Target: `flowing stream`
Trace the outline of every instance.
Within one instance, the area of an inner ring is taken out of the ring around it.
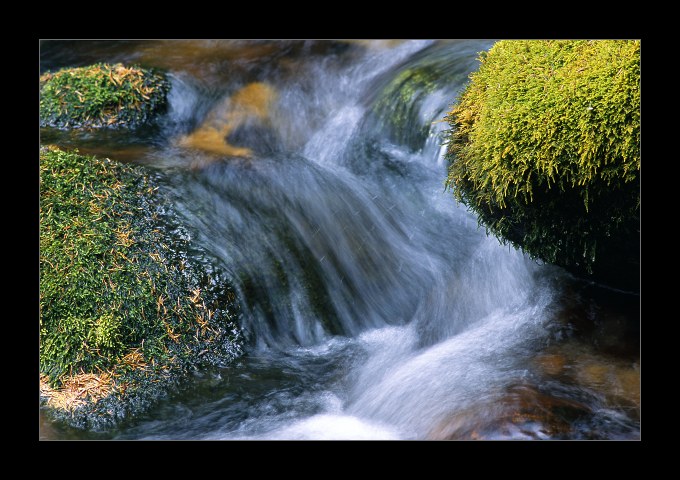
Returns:
[[[134,132],[116,130],[80,133],[41,130],[41,141],[111,158],[150,165],[160,170],[193,241],[206,248],[233,282],[242,306],[241,322],[248,339],[247,354],[233,364],[197,373],[186,388],[162,400],[154,409],[107,432],[82,432],[40,417],[40,439],[635,439],[640,437],[639,295],[615,291],[575,279],[558,267],[539,264],[486,234],[476,218],[443,189],[446,172],[442,134],[448,125],[441,121],[477,64],[477,54],[494,43],[486,40],[428,41],[206,41],[42,42],[41,71],[101,61],[135,63],[168,69],[172,80],[169,112],[154,126]]]

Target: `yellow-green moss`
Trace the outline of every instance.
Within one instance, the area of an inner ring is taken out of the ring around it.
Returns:
[[[134,127],[147,121],[166,107],[169,84],[164,74],[151,70],[117,64],[113,65],[99,63],[91,66],[63,69],[53,73],[45,73],[40,78],[40,126],[51,126],[61,128],[70,128],[120,126]]]
[[[447,117],[452,128],[449,133],[447,157],[450,163],[446,185],[453,190],[455,197],[475,211],[490,232],[524,250],[532,256],[576,271],[614,280],[624,272],[631,278],[638,277],[639,253],[640,91],[640,41],[546,41],[500,41],[480,57],[481,65]]]

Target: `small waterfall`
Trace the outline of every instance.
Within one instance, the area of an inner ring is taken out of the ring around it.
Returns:
[[[316,397],[318,414],[294,424],[273,422],[265,436],[313,438],[320,430],[341,438],[346,427],[356,435],[419,438],[448,413],[467,406],[476,398],[523,375],[512,353],[545,336],[552,289],[536,283],[537,266],[516,251],[503,247],[477,227],[476,220],[444,191],[440,120],[475,61],[467,44],[440,46],[418,44],[401,46],[410,54],[401,58],[369,52],[351,68],[343,70],[326,61],[309,65],[302,81],[278,86],[278,102],[271,107],[280,147],[249,162],[218,162],[192,173],[177,172],[177,200],[201,241],[229,269],[244,307],[242,321],[255,350],[262,355],[294,354],[301,348],[317,348],[339,337],[352,339],[354,362],[346,359],[345,399],[325,389]],[[405,98],[403,88],[415,89],[411,97]],[[452,55],[460,49],[469,56]],[[400,125],[391,121],[400,115]]]
[[[554,342],[563,271],[539,264],[485,234],[475,217],[443,190],[446,171],[441,137],[448,124],[441,121],[477,64],[477,53],[490,47],[493,41],[469,41],[413,41],[324,46],[324,54],[294,57],[297,50],[315,52],[313,43],[297,47],[290,41],[278,51],[266,42],[191,46],[228,52],[238,74],[229,84],[225,63],[199,53],[200,71],[211,71],[211,82],[192,76],[191,63],[183,57],[180,71],[171,72],[170,110],[159,126],[154,146],[135,160],[157,166],[170,186],[176,210],[182,214],[188,231],[214,258],[215,266],[227,273],[239,296],[249,353],[240,363],[200,375],[191,391],[163,405],[146,420],[115,434],[116,438],[267,439],[372,439],[425,438],[455,422],[461,411],[475,418],[475,404],[501,404],[517,386],[531,385],[537,376],[529,359]],[[617,425],[624,438],[640,426],[603,407],[601,397],[559,384],[560,395],[586,402],[603,425]],[[213,140],[230,147],[220,150],[178,140],[202,127],[216,131]],[[260,64],[246,54],[249,48],[263,53]]]

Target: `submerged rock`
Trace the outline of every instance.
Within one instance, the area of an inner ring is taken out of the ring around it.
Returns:
[[[182,147],[198,150],[212,155],[250,158],[254,153],[266,153],[275,140],[273,131],[271,127],[271,107],[276,98],[276,91],[269,85],[259,82],[254,82],[240,89],[213,108],[206,118],[194,131],[177,139],[177,144]]]
[[[611,285],[632,290],[639,290],[640,222],[640,42],[623,40],[609,41],[529,41],[500,41],[479,58],[483,64],[470,78],[470,82],[447,117],[451,127],[448,137],[449,172],[446,183],[456,198],[474,211],[490,233],[543,261],[561,266],[579,275]]]
[[[518,383],[510,386],[496,396],[492,395],[485,399],[481,399],[475,406],[454,413],[437,424],[427,435],[428,439],[439,440],[549,439],[570,438],[575,435],[574,428],[575,423],[591,415],[591,409],[585,404],[573,399],[558,397],[544,393],[534,386],[522,383]]]
[[[426,64],[403,69],[399,74],[395,76],[381,92],[375,106],[375,112],[386,127],[384,131],[390,138],[416,148],[422,146],[431,126],[420,119],[420,110],[426,97],[441,85],[442,70],[435,65]]]
[[[367,129],[380,131],[385,137],[396,144],[407,146],[415,151],[422,149],[429,136],[434,134],[433,122],[437,121],[441,112],[437,107],[437,96],[449,91],[451,85],[459,83],[467,74],[469,66],[466,61],[452,61],[450,54],[442,45],[433,45],[425,50],[426,55],[421,54],[415,62],[403,66],[398,69],[396,75],[390,72],[378,78],[367,100],[370,106],[371,114],[367,121],[374,122]]]
[[[43,146],[40,155],[40,389],[42,402],[52,415],[78,427],[93,429],[111,425],[131,414],[139,413],[180,382],[187,373],[203,366],[225,364],[241,354],[242,338],[237,322],[239,309],[234,292],[200,249],[190,242],[190,234],[179,224],[177,215],[163,198],[163,185],[151,170]]]
[[[572,384],[583,390],[592,391],[607,402],[608,406],[624,409],[634,418],[639,419],[640,413],[641,384],[639,358],[631,362],[595,353],[586,346],[570,343],[553,347],[533,359],[534,366],[547,380],[554,379]]]
[[[63,69],[53,73],[47,72],[40,77],[40,126],[66,128],[135,127],[147,122],[166,108],[170,85],[165,75],[157,71],[119,64],[112,65],[103,63],[99,63],[91,66]]]

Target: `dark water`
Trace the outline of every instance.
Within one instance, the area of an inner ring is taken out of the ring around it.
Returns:
[[[41,130],[41,140],[116,159],[152,165],[162,170],[194,241],[204,245],[235,284],[244,309],[242,323],[249,340],[248,354],[235,364],[197,374],[186,390],[165,400],[149,413],[110,432],[75,432],[40,415],[40,439],[636,439],[640,437],[639,296],[579,281],[555,266],[540,265],[485,234],[471,214],[442,189],[446,170],[441,143],[442,119],[477,63],[477,53],[492,46],[493,41],[466,41],[335,42],[327,41],[212,41],[44,42],[41,46],[41,69],[46,70],[101,61],[135,63],[169,69],[173,84],[168,113],[155,125],[135,132],[115,131],[75,133]]]

